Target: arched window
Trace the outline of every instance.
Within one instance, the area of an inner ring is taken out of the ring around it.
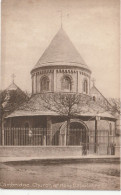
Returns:
[[[71,91],[71,81],[70,77],[66,76],[64,76],[62,80],[61,86],[62,90],[69,91]]]
[[[45,76],[45,78],[44,76],[41,80],[41,91],[49,91],[49,78]]]
[[[84,80],[83,86],[83,90],[87,95],[88,91],[88,84],[87,80]]]

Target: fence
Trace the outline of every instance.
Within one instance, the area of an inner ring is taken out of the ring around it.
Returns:
[[[90,154],[93,154],[95,150],[95,148],[97,149],[97,153],[105,155],[103,154],[112,154],[114,153],[113,149],[114,151],[114,145],[115,139],[114,141],[115,135],[113,131],[112,131],[111,135],[109,131],[110,130],[100,130],[98,131],[97,132],[97,141],[95,144],[95,132],[93,131],[89,131],[89,137],[88,150]]]
[[[59,130],[57,131],[56,129],[55,131],[46,129],[47,128],[5,128],[4,131],[4,145],[10,146],[14,145],[23,146],[32,145],[32,146],[36,145],[40,146],[41,145],[64,145],[65,135],[69,140],[68,145],[74,146],[82,145],[83,147],[83,151],[86,153],[94,153],[95,149],[96,148],[97,148],[99,153],[102,154],[107,154],[110,147],[110,151],[111,149],[114,144],[114,133],[110,134],[111,133],[107,130],[103,130],[97,131],[96,142],[95,141],[95,131],[90,130],[89,132],[86,132],[85,129],[70,129],[70,131],[68,137],[64,134],[60,134]],[[60,139],[61,141],[63,137],[63,141],[60,142]]]
[[[58,140],[58,136],[57,132],[53,131],[43,128],[5,128],[4,131],[4,145],[49,145],[51,144],[56,145]]]

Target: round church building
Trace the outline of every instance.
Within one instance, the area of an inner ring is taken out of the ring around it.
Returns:
[[[113,154],[112,146],[116,145],[115,141],[116,133],[116,119],[111,113],[107,112],[100,112],[99,107],[97,107],[97,110],[91,109],[87,109],[86,112],[81,112],[76,115],[70,119],[70,126],[67,134],[67,117],[62,114],[57,113],[47,107],[48,106],[44,107],[43,101],[41,98],[41,94],[66,94],[82,94],[85,98],[88,97],[92,99],[92,104],[99,100],[108,103],[106,99],[94,85],[91,88],[91,71],[79,53],[76,49],[67,35],[63,29],[61,27],[47,48],[34,67],[31,72],[32,84],[32,95],[30,99],[19,107],[18,109],[5,118],[8,126],[11,130],[16,129],[16,135],[11,139],[13,145],[29,145],[52,146],[80,146],[83,148],[82,153],[85,154],[90,154],[94,153],[103,154]],[[7,139],[7,135],[6,133],[5,142],[8,145]]]

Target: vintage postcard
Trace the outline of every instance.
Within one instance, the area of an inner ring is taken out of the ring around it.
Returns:
[[[25,189],[74,190],[120,190],[120,141],[121,137],[120,124],[120,56],[119,48],[120,30],[120,0],[2,0],[1,4],[2,10],[1,16],[2,30],[2,41],[1,69],[0,110],[0,189]]]

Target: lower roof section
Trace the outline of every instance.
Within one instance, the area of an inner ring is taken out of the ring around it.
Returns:
[[[33,116],[60,116],[58,115],[64,116],[68,116],[65,114],[60,114],[57,112],[47,109],[44,105],[44,101],[41,97],[41,94],[37,94],[33,96],[32,96],[29,101],[20,106],[19,108],[7,116],[6,118],[16,117]],[[100,109],[99,106],[93,106],[96,108],[95,110],[86,104],[84,107],[84,109],[80,108],[80,112],[75,116],[93,117],[93,118],[97,116],[104,118],[107,118],[116,119],[110,112],[102,111],[102,110],[99,112]],[[80,106],[81,108],[81,105]]]
[[[21,117],[32,116],[30,117],[35,116],[60,116],[59,113],[57,113],[50,111],[23,111],[19,110],[17,111],[16,111],[7,116],[6,118]],[[98,114],[94,112],[93,113],[89,112],[85,113],[81,113],[77,115],[79,116],[90,117],[98,117],[105,118],[116,119],[114,116],[107,112],[102,113],[98,113]],[[62,115],[65,116],[67,115]]]

